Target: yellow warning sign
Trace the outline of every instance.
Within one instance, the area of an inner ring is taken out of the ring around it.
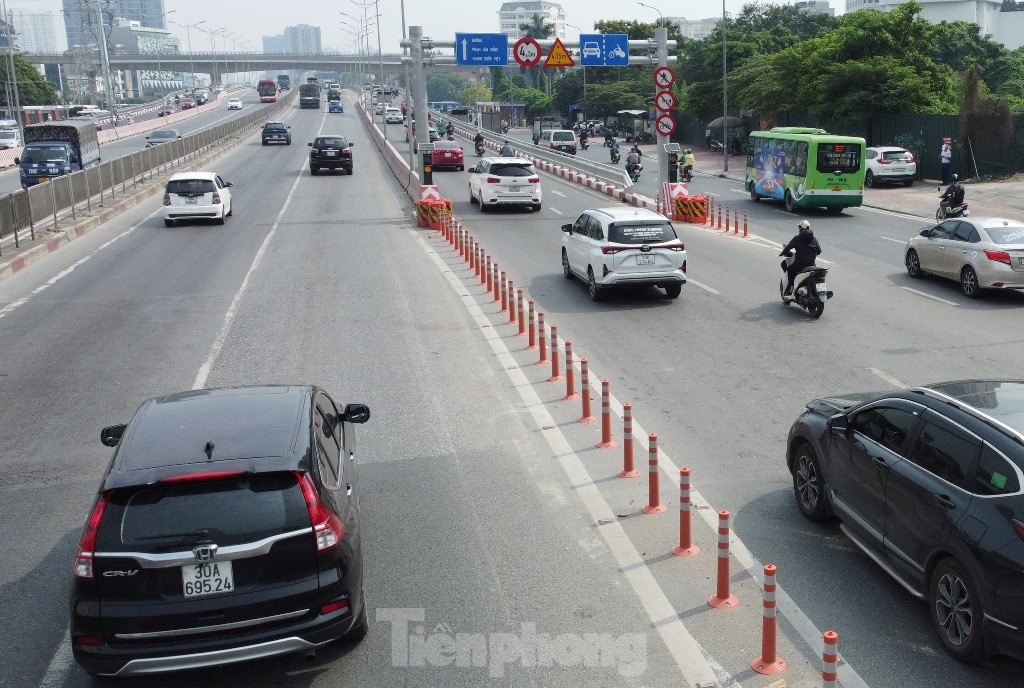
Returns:
[[[544,63],[544,67],[570,67],[575,65],[575,63],[559,38],[556,38]]]

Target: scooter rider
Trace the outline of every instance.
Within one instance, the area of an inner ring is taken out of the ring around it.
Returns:
[[[515,152],[508,139],[505,139],[502,147],[499,152],[499,155],[503,157],[515,157]]]
[[[951,183],[941,196],[940,206],[943,210],[943,216],[947,216],[952,209],[964,203],[965,191],[958,179],[958,175],[953,174],[951,178]]]
[[[625,166],[627,171],[631,176],[634,175],[634,168],[640,165],[640,158],[641,154],[638,148],[634,146],[627,155]]]
[[[476,147],[484,144],[484,138],[482,132],[478,131],[474,138],[474,143]]]
[[[695,157],[691,149],[685,149],[684,156],[682,163],[682,176],[692,177],[692,172],[695,166]]]
[[[621,155],[618,142],[613,139],[609,145],[611,164],[618,164],[620,159]]]
[[[794,251],[794,260],[788,267],[788,282],[785,292],[786,296],[792,295],[795,276],[805,268],[815,265],[816,256],[821,254],[821,248],[811,230],[810,223],[806,220],[802,220],[798,225],[798,233],[782,250],[779,256],[787,256],[790,251]]]

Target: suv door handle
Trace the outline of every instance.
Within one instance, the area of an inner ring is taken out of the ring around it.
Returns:
[[[877,457],[873,457],[873,461],[879,466],[884,468],[888,468],[888,464],[885,459],[879,456],[875,456]]]
[[[350,483],[346,484],[346,495],[350,497],[352,493],[352,486]]]
[[[934,496],[937,502],[942,506],[948,509],[955,509],[957,506],[955,502],[946,494],[934,493]]]

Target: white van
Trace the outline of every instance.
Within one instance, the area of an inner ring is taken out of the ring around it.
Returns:
[[[22,145],[19,131],[16,127],[0,126],[0,149],[6,149],[17,148]]]
[[[549,129],[541,132],[537,145],[557,151],[574,155],[577,153],[578,140],[575,134],[572,130],[555,129]]]

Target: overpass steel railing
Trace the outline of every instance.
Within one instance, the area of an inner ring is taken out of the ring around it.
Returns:
[[[3,239],[14,235],[14,245],[18,246],[24,233],[34,240],[37,232],[58,229],[60,225],[74,223],[82,212],[92,212],[93,206],[105,207],[114,201],[117,194],[126,195],[135,191],[136,187],[165,172],[189,165],[199,157],[228,139],[237,139],[248,134],[292,104],[299,92],[295,89],[272,106],[260,108],[225,123],[184,136],[179,140],[143,149],[121,157],[105,161],[96,166],[0,197],[0,255],[3,250]]]

